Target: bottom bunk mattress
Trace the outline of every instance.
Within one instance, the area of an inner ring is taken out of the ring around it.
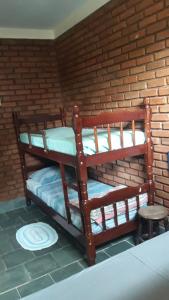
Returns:
[[[61,177],[59,168],[55,167],[49,167],[37,171],[30,175],[27,181],[27,189],[39,198],[47,205],[57,212],[57,213],[66,218],[66,212],[63,191]],[[109,192],[124,188],[124,185],[114,187],[92,179],[89,179],[87,185],[89,202],[93,198],[98,198],[103,196]],[[92,230],[93,234],[98,234],[103,230],[102,225],[102,217],[101,210],[102,209],[98,208],[91,211],[91,216],[90,214]],[[121,201],[116,203],[117,215],[117,221],[118,225],[126,223],[126,209],[127,209],[125,201]],[[107,229],[115,227],[114,209],[112,205],[104,206],[106,226]],[[134,197],[127,200],[129,213],[129,220],[133,220],[136,215],[138,207],[138,203],[136,197]],[[82,225],[80,213],[76,210],[71,209],[71,218],[72,222],[78,229],[82,230]],[[79,205],[78,198],[78,194],[74,189],[69,188],[68,190],[69,202],[78,208]],[[145,193],[140,195],[139,196],[139,207],[147,206],[147,194]],[[66,175],[67,181],[71,181],[75,179],[71,168],[66,169]]]

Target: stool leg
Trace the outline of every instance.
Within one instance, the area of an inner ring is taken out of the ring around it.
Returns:
[[[160,226],[159,221],[157,221],[153,224],[155,225],[154,231],[155,229],[155,235],[160,235]]]
[[[135,242],[137,246],[141,241],[142,231],[142,223],[141,218],[139,218],[138,223],[139,223],[138,228],[138,230],[136,235],[136,239]]]
[[[152,220],[148,220],[148,237],[150,240],[153,236],[153,221]]]
[[[164,220],[164,225],[165,231],[168,231],[169,229],[169,225],[168,218],[167,216]]]

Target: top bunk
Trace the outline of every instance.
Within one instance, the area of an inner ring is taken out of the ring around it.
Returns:
[[[78,160],[81,165],[85,164],[86,167],[103,163],[105,163],[131,156],[135,156],[145,154],[148,150],[147,144],[151,142],[150,124],[151,118],[151,112],[148,99],[144,99],[144,107],[133,110],[118,110],[111,112],[103,112],[95,116],[81,117],[80,115],[78,106],[73,106],[72,127],[66,127],[66,115],[63,108],[57,115],[36,115],[29,117],[23,117],[14,111],[13,115],[19,149],[20,151],[29,153],[36,156],[49,159],[61,163],[74,166],[76,165]],[[142,130],[138,129],[138,124],[143,123]]]

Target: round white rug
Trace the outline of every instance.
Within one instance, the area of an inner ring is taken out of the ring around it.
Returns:
[[[56,243],[58,239],[58,235],[54,229],[46,223],[38,222],[37,223],[33,223],[22,227],[16,232],[16,238],[18,242],[24,249],[33,251],[37,250],[41,250],[45,248],[49,247]]]

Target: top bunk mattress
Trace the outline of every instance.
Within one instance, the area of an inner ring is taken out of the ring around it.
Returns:
[[[53,128],[45,130],[46,134],[46,142],[48,150],[59,152],[75,156],[76,154],[76,150],[75,135],[73,129],[70,127],[59,127],[57,128]],[[83,129],[82,134],[83,150],[85,155],[91,155],[96,153],[94,133],[93,129]],[[98,144],[99,152],[104,152],[109,151],[108,136],[106,129],[97,129],[98,137]],[[111,136],[112,150],[121,149],[120,131],[115,129],[111,129]],[[135,146],[133,144],[133,137],[132,130],[123,130],[123,148]],[[41,134],[36,134],[32,133],[31,136],[31,141],[32,145],[37,147],[44,148],[43,138]],[[135,130],[135,145],[145,144],[145,134],[140,130]],[[20,133],[20,140],[22,143],[29,144],[28,133]]]

